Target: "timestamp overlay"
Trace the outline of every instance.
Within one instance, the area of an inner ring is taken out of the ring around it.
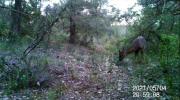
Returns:
[[[164,85],[133,85],[132,88],[133,92],[132,97],[137,97],[135,98],[141,97],[145,98],[154,97],[161,97],[161,94],[159,94],[163,91],[166,91],[167,87]]]

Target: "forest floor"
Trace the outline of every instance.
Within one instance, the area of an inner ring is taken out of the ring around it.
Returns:
[[[68,43],[64,43],[56,50],[52,48],[46,50],[46,51],[41,48],[36,49],[33,53],[42,56],[46,56],[47,63],[45,69],[47,71],[40,72],[36,75],[39,77],[39,81],[37,83],[39,86],[39,88],[29,88],[25,90],[21,90],[12,94],[7,96],[2,96],[6,98],[22,100],[27,99],[32,100],[54,100],[52,99],[59,100],[86,100],[93,99],[97,100],[116,99],[132,99],[132,93],[130,92],[131,88],[128,84],[128,73],[132,73],[123,71],[123,66],[117,66],[110,62],[110,58],[111,52],[107,51],[101,46],[97,45],[96,47],[92,48],[82,46],[78,45],[73,45]],[[41,87],[42,83],[45,87]]]

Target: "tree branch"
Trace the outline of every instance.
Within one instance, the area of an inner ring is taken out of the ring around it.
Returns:
[[[29,45],[25,51],[23,53],[24,56],[22,57],[24,58],[34,49],[36,48],[38,44],[42,41],[45,35],[46,35],[56,22],[58,22],[60,17],[61,17],[64,11],[65,11],[68,4],[66,4],[64,8],[63,7],[60,13],[59,11],[58,17],[53,21],[52,22],[46,29],[46,31],[45,29],[39,39],[34,41],[31,45]]]

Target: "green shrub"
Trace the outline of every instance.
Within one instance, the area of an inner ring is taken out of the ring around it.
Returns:
[[[46,82],[49,78],[49,73],[44,69],[48,66],[48,62],[45,55],[41,57],[40,55],[32,56],[32,55],[29,57],[27,57],[27,61],[19,60],[15,63],[11,65],[8,61],[12,61],[11,58],[13,58],[8,56],[4,58],[1,58],[4,60],[0,62],[0,67],[1,77],[0,77],[2,81],[0,82],[3,84],[7,84],[5,85],[7,86],[3,87],[4,91],[4,94],[8,94],[14,92],[14,91],[18,91],[21,89],[26,89],[29,87],[36,87],[38,86],[37,82],[38,84],[39,82],[39,86],[47,86]]]

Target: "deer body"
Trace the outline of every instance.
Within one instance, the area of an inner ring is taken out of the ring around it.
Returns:
[[[145,64],[144,52],[145,51],[143,51],[146,46],[146,41],[144,37],[140,36],[138,36],[132,43],[131,47],[125,50],[124,49],[123,47],[123,51],[120,51],[119,49],[119,60],[121,61],[128,55],[132,53],[135,53],[134,60],[134,65],[136,62],[136,58],[139,52],[141,52],[144,62]]]

